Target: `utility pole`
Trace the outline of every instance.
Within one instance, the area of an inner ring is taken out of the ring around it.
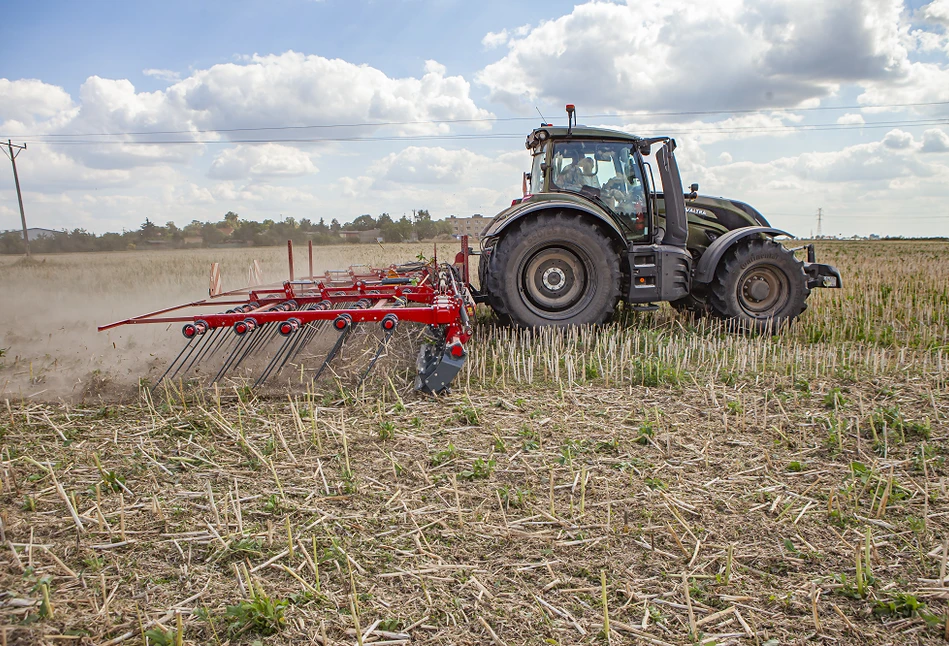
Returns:
[[[4,149],[4,153],[8,156],[12,163],[21,220],[26,257],[31,258],[28,234],[20,185],[15,160],[22,151],[27,149],[26,143],[22,146],[12,144],[12,140],[8,140],[8,151]]]
[[[817,228],[817,238],[822,238],[822,208],[819,208],[817,215],[818,219]]]

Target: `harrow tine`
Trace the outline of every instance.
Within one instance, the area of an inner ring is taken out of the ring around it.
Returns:
[[[236,342],[215,376],[208,385],[218,382],[231,366],[237,356],[244,348],[250,344],[251,340],[249,336],[244,335]]]
[[[332,360],[339,352],[348,336],[351,332],[353,328],[353,323],[351,318],[347,314],[342,314],[333,321],[333,327],[340,332],[337,340],[319,369],[313,377],[313,381],[317,381]]]
[[[254,384],[255,387],[264,384],[272,375],[278,375],[283,369],[291,357],[296,355],[309,342],[313,335],[311,329],[325,322],[321,321],[316,323],[309,323],[304,325],[303,329],[292,336],[287,338],[265,370]]]
[[[255,383],[255,387],[266,382],[272,374],[279,374],[290,358],[296,356],[314,336],[314,329],[324,325],[325,321],[312,321],[303,325],[301,329],[294,329],[288,333],[286,342],[282,346]],[[305,307],[309,310],[324,310],[332,307],[328,300]]]
[[[381,355],[384,349],[386,349],[390,340],[398,326],[398,318],[389,313],[381,322],[381,326],[384,331],[384,335],[372,359],[357,384],[356,389],[358,391]]]
[[[288,363],[294,359],[318,336],[326,330],[329,322],[324,320],[310,321],[293,334],[292,342],[284,344],[262,374],[255,383],[255,387],[263,384],[271,377],[280,374]],[[333,304],[327,300],[305,308],[310,310],[314,309],[325,310],[333,308]],[[352,306],[352,303],[341,303],[336,306],[343,309]]]
[[[202,320],[197,320],[193,323],[188,323],[182,327],[182,333],[188,340],[186,344],[175,359],[168,367],[165,372],[157,382],[152,390],[152,392],[168,377],[170,372],[170,378],[174,379],[188,360],[199,348],[203,348],[208,344],[211,334],[208,334],[209,328],[208,323]]]
[[[250,356],[255,354],[270,343],[277,334],[276,326],[272,326],[268,324],[260,325],[260,332],[247,349],[234,364],[230,370],[237,370],[244,361]]]
[[[294,360],[312,340],[326,330],[328,321],[316,321],[308,324],[305,337],[301,343],[287,358],[284,362],[284,366],[287,361]],[[327,301],[318,304],[316,307],[322,309],[346,309],[353,306],[354,302],[346,302],[338,303],[335,308]]]
[[[177,356],[168,366],[164,372],[151,389],[154,392],[177,363],[189,348],[191,348],[191,353],[198,344],[194,343],[194,337],[188,339]],[[187,360],[186,356],[182,364]],[[172,374],[172,379],[175,377]],[[176,370],[175,374],[177,374]]]
[[[197,363],[206,359],[213,354],[222,343],[225,335],[218,334],[222,328],[215,328],[209,332],[207,336],[214,336],[213,341],[209,339],[194,356],[188,365],[184,370],[182,374],[187,374]]]
[[[254,383],[252,387],[257,388],[267,381],[273,371],[275,366],[282,355],[289,354],[288,347],[300,341],[299,337],[293,338],[288,336],[260,375]],[[280,364],[282,369],[283,363]],[[287,360],[284,357],[284,362]]]
[[[327,321],[319,321],[308,324],[305,328],[297,345],[291,349],[287,356],[281,364],[278,373],[280,372],[287,362],[296,358],[315,337],[322,333],[327,328]]]

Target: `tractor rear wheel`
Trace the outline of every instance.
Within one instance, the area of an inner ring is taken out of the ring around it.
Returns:
[[[479,289],[484,295],[485,301],[491,308],[500,324],[506,326],[511,324],[510,318],[504,313],[496,295],[489,291],[488,287],[491,281],[490,274],[491,263],[489,262],[490,256],[486,254],[482,253],[479,263]]]
[[[578,217],[556,212],[521,221],[502,237],[493,251],[487,285],[488,299],[501,321],[508,321],[520,327],[560,326],[603,323],[612,315],[618,302],[620,281],[619,255],[608,238],[593,224]]]
[[[776,332],[796,319],[807,307],[806,300],[810,293],[802,262],[795,258],[792,252],[770,239],[751,239],[730,250],[719,265],[710,289],[709,305],[714,313],[724,318],[735,321],[744,329],[762,332]]]

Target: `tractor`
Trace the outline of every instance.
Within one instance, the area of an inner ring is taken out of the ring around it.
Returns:
[[[669,302],[676,310],[719,317],[743,330],[777,332],[794,321],[804,310],[812,288],[841,288],[841,276],[835,267],[815,262],[814,245],[805,246],[807,258],[804,262],[775,238],[791,234],[772,227],[757,210],[740,201],[698,195],[697,183],[684,193],[674,153],[677,143],[670,137],[645,138],[614,130],[577,125],[574,105],[567,105],[567,126],[542,125],[529,133],[525,144],[532,157],[531,170],[524,174],[524,194],[494,218],[483,232],[478,289],[473,291],[475,300],[488,304],[502,323],[522,327],[598,324],[609,320],[621,300],[634,310],[655,310],[660,302]]]

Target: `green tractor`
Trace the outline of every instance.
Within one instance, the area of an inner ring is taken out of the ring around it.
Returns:
[[[479,270],[480,288],[474,298],[491,306],[502,323],[525,327],[600,324],[611,317],[620,299],[638,310],[656,309],[658,302],[667,301],[680,311],[714,315],[734,322],[743,329],[773,332],[789,324],[804,311],[811,288],[841,288],[841,274],[832,266],[815,262],[813,245],[806,247],[807,261],[796,259],[795,251],[775,242],[775,237],[792,235],[772,227],[758,211],[739,201],[697,195],[697,183],[685,195],[674,155],[675,141],[669,137],[642,138],[623,132],[576,125],[575,108],[567,105],[568,126],[542,125],[529,134],[525,143],[533,158],[530,172],[525,174],[525,195],[495,217],[483,233]]]

